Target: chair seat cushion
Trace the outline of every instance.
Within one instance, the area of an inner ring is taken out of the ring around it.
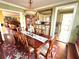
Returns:
[[[49,43],[47,43],[47,44],[42,47],[41,46],[40,53],[43,54],[45,56],[49,47]]]
[[[39,57],[39,59],[45,59],[45,57],[44,56],[40,54]]]
[[[29,45],[30,52],[33,52],[34,50],[34,48],[30,46]]]

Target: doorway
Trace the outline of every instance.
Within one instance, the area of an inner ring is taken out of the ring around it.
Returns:
[[[61,17],[62,21],[59,26],[60,27],[59,31],[60,33],[60,37],[59,35],[60,40],[64,42],[68,42],[69,40],[70,35],[71,31],[72,24],[73,22],[72,23],[73,13],[68,13],[66,14],[65,12],[63,15],[62,13],[62,17],[61,15],[62,19]]]
[[[56,13],[55,11],[56,15],[55,14],[56,21],[55,30],[55,34],[58,33],[59,35],[59,41],[61,41],[65,43],[68,43],[69,41],[69,40],[71,33],[74,19],[76,11],[76,6],[78,5],[74,4],[69,4],[71,5],[61,6],[56,8]]]

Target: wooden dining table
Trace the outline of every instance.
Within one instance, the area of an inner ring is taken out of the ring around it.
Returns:
[[[28,37],[28,42],[30,46],[34,48],[35,56],[36,59],[38,59],[40,51],[40,48],[48,42],[49,42],[50,38],[51,37],[43,37],[33,33],[26,31],[21,31],[22,34],[26,35],[27,39]]]

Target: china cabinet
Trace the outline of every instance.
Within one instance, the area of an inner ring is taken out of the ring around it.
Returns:
[[[51,27],[51,12],[48,12],[48,10],[47,11],[43,11],[44,13],[43,13],[39,11],[39,13],[37,13],[37,15],[34,16],[33,15],[27,15],[25,16],[26,17],[26,31],[28,31],[30,24],[34,27],[34,32],[35,34],[42,35],[43,34],[43,35],[50,35],[50,27]],[[51,10],[50,10],[51,11]],[[48,13],[47,13],[48,12]]]

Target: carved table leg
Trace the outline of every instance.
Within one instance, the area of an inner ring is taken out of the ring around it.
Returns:
[[[35,50],[35,58],[38,59],[39,59],[39,54],[40,52],[38,48],[36,49]]]

